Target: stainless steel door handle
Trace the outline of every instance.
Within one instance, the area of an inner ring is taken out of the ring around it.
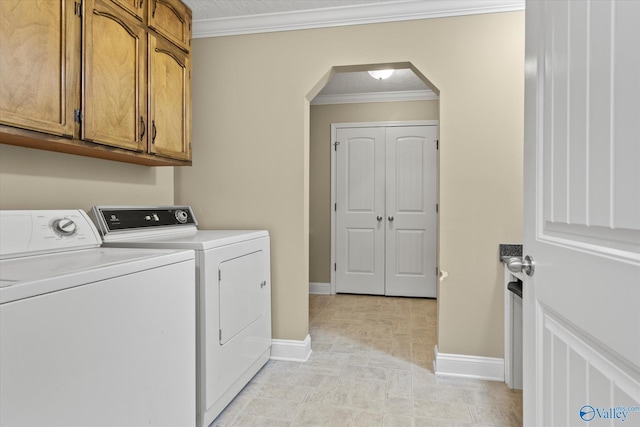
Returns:
[[[533,276],[535,269],[535,261],[530,255],[526,255],[523,259],[519,257],[514,257],[510,258],[507,262],[507,267],[510,271],[515,273],[524,272],[528,276]]]
[[[383,217],[381,216],[377,216],[377,218],[376,218],[378,222],[382,221]]]
[[[391,223],[392,222],[394,221],[394,217],[393,216],[389,216],[388,219]]]

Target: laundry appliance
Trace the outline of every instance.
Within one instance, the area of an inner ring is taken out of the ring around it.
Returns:
[[[196,266],[198,310],[197,333],[197,427],[206,427],[213,421],[269,359],[271,350],[271,291],[270,268],[270,237],[266,230],[245,231],[239,230],[199,230],[191,206],[139,207],[94,206],[90,213],[104,239],[104,245],[112,247],[168,249],[193,249],[196,254]]]
[[[97,230],[85,212],[80,210],[0,211],[0,425],[4,427],[25,426],[68,427],[154,426],[159,427],[194,426],[196,421],[195,252],[190,250],[167,250],[104,248]]]

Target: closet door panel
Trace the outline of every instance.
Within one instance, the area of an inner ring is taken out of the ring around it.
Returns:
[[[437,126],[402,126],[386,128],[386,263],[385,267],[386,277],[385,294],[397,296],[436,297],[436,286],[437,214],[436,210],[437,190]]]

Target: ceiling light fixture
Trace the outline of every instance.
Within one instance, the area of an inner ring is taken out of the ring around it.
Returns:
[[[388,78],[393,74],[394,70],[392,69],[386,69],[384,70],[378,70],[368,71],[369,74],[374,78],[379,80],[383,80]]]

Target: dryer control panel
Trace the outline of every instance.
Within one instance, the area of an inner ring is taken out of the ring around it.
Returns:
[[[106,236],[114,232],[133,232],[159,230],[183,230],[187,228],[193,228],[197,226],[197,221],[190,206],[178,206],[150,207],[140,206],[136,207],[108,206],[94,206],[91,210],[90,214],[101,234]]]

